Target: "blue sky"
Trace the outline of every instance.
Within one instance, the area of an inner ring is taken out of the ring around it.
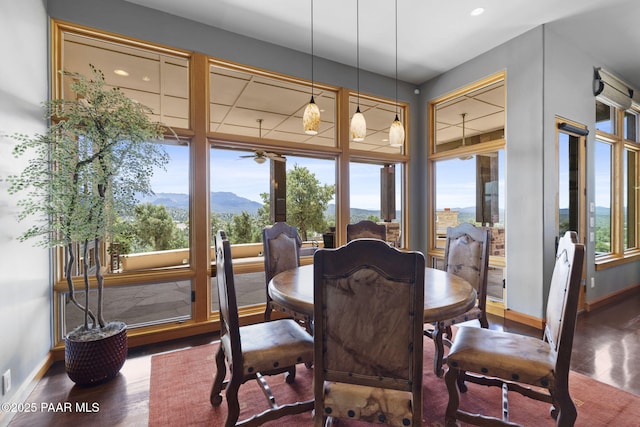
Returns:
[[[448,208],[462,208],[475,206],[476,202],[476,162],[472,159],[467,160],[455,159],[441,161],[436,167],[436,209],[441,210]],[[499,168],[499,208],[504,209],[505,190],[504,181],[505,176],[504,169],[504,150],[500,150],[500,155]]]
[[[211,185],[211,191],[229,191],[253,201],[261,202],[260,193],[269,192],[269,162],[259,165],[250,158],[241,159],[238,151],[217,149],[212,151],[211,165],[215,172],[215,177]],[[455,159],[447,162],[447,167],[439,170],[437,178],[437,209],[475,206],[475,162]],[[165,145],[166,149],[172,159],[167,171],[156,171],[152,179],[152,185],[156,192],[177,193],[188,194],[188,171],[189,159],[188,146]],[[376,210],[380,208],[379,187],[379,166],[353,163],[351,167],[351,198],[353,207]],[[601,160],[599,168],[596,164],[596,206],[610,206],[609,195],[610,170],[602,167],[610,157],[609,146],[601,143],[596,145],[595,157]],[[333,161],[287,156],[287,168],[291,169],[296,164],[309,168],[322,183],[335,184],[335,170]],[[499,172],[500,180],[500,207],[504,208],[504,158]],[[560,207],[565,207],[568,203],[568,196],[566,192],[560,191]],[[400,207],[400,172],[396,171],[398,184],[396,188],[397,203]],[[560,163],[567,161],[561,157],[567,155],[561,153]],[[565,173],[560,178],[561,182],[567,178]],[[502,150],[501,157],[505,156]]]
[[[216,149],[211,151],[211,168],[214,174],[210,185],[211,191],[227,191],[232,192],[241,197],[261,203],[260,193],[269,193],[269,174],[270,170],[269,161],[259,165],[250,158],[240,158],[241,155],[250,155],[250,152],[241,152],[230,150]],[[376,210],[380,209],[380,197],[379,193],[380,183],[380,166],[354,163],[350,168],[351,182],[351,198],[353,207]],[[156,171],[152,179],[152,185],[155,192],[178,193],[188,194],[188,176],[189,158],[188,147],[183,146],[165,145],[166,149],[171,157],[171,162],[166,171]],[[295,164],[306,167],[315,174],[316,178],[323,184],[335,184],[335,165],[333,161],[292,156],[287,156],[287,170],[292,169]],[[401,181],[399,171],[396,178],[398,185],[396,189],[397,203],[399,207],[401,193],[399,185]]]

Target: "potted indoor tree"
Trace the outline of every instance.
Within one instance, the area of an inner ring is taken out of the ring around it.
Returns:
[[[10,193],[25,192],[25,196],[19,201],[19,220],[35,215],[39,221],[20,236],[20,241],[38,237],[37,243],[47,247],[64,246],[64,274],[68,287],[68,300],[84,312],[84,322],[65,336],[65,364],[69,377],[79,385],[89,385],[109,380],[119,372],[127,356],[127,328],[124,322],[117,321],[105,322],[103,314],[103,293],[104,281],[101,250],[112,235],[118,218],[131,214],[139,195],[151,193],[150,179],[155,168],[165,168],[169,158],[157,140],[162,138],[166,128],[150,119],[149,109],[128,97],[118,88],[108,87],[101,71],[91,66],[91,76],[62,72],[63,78],[69,80],[73,97],[50,100],[44,104],[49,125],[45,133],[33,136],[16,134],[15,156],[31,153],[27,165],[20,175],[8,177]],[[93,274],[97,291],[96,301],[90,301]],[[78,270],[82,272],[81,288],[73,277]],[[95,262],[89,266],[89,249]],[[75,294],[81,290],[84,296],[79,300]]]

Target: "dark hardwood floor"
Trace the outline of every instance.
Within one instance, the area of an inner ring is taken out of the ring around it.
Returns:
[[[54,364],[36,386],[26,402],[36,404],[38,410],[33,413],[21,413],[15,416],[9,425],[10,427],[59,426],[146,426],[148,422],[148,405],[151,355],[159,353],[204,344],[215,340],[216,336],[200,336],[193,338],[169,342],[131,350],[128,359],[119,375],[109,383],[89,388],[75,387],[65,374],[63,362]],[[579,314],[572,356],[572,369],[576,371],[640,396],[640,366],[637,362],[637,356],[640,352],[640,291],[617,303],[588,313]],[[491,328],[526,334],[538,334],[536,330],[514,323],[490,317]],[[97,411],[84,413],[54,412],[55,409],[64,409],[64,402],[84,402]]]

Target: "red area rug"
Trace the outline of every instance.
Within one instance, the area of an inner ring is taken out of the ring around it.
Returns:
[[[153,356],[151,362],[149,413],[149,426],[223,426],[226,418],[226,400],[218,407],[212,407],[208,401],[215,372],[214,355],[218,347],[216,343]],[[570,390],[578,411],[576,426],[640,426],[640,397],[571,371]],[[444,380],[435,376],[432,370],[433,345],[430,340],[424,339],[423,426],[443,426],[448,396]],[[549,404],[525,398],[516,393],[509,393],[510,420],[524,425],[538,427],[556,425],[549,415]],[[283,375],[267,378],[278,403],[282,404],[312,398],[312,370],[300,365],[297,371],[296,382],[292,385],[285,384]],[[499,416],[501,403],[501,389],[469,384],[469,393],[462,394],[460,407],[464,409]],[[264,396],[255,382],[251,381],[240,387],[241,420],[268,408]],[[267,423],[264,426],[293,427],[313,426],[310,412]],[[336,422],[335,425],[361,426],[365,424],[356,422]]]

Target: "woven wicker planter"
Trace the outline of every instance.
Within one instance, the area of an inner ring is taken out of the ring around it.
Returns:
[[[90,341],[74,340],[67,337],[65,341],[65,366],[69,378],[78,385],[87,386],[102,383],[108,381],[116,376],[122,367],[127,357],[127,329],[125,323],[117,322],[121,326],[118,332],[110,336]]]

